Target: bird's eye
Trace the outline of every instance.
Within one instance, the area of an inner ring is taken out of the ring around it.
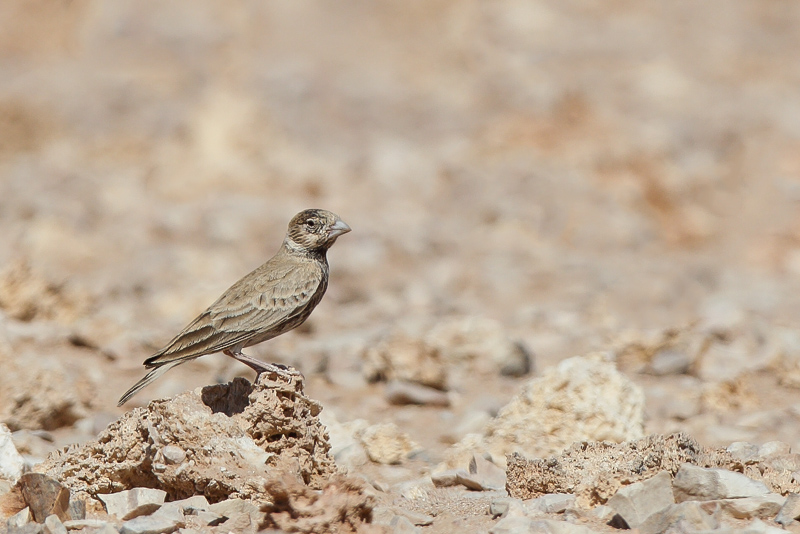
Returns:
[[[315,227],[316,223],[313,219],[310,219],[306,221],[307,226],[312,227],[312,228]]]

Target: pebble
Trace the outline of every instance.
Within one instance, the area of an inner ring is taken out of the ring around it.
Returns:
[[[710,513],[715,513],[719,510],[737,519],[750,519],[754,518],[765,519],[770,519],[775,518],[786,501],[786,497],[772,493],[764,496],[705,501],[701,505],[704,510]]]
[[[620,516],[631,529],[639,528],[649,517],[667,508],[675,503],[672,490],[671,475],[666,471],[661,471],[656,475],[644,481],[628,485],[622,488],[608,501],[608,505]]]
[[[683,464],[677,472],[673,481],[675,500],[679,502],[693,500],[706,501],[724,499],[732,499],[748,497],[759,497],[767,495],[769,491],[765,484],[751,479],[742,474],[722,469],[701,468],[690,464]]]
[[[420,384],[397,380],[394,380],[387,383],[384,394],[387,401],[393,405],[422,405],[442,407],[446,407],[450,405],[450,400],[445,392]]]
[[[77,519],[75,520],[69,520],[64,522],[64,526],[69,530],[80,530],[85,528],[94,529],[99,529],[103,527],[109,523],[105,521],[98,519]]]
[[[49,515],[56,514],[62,521],[72,519],[69,515],[70,493],[68,489],[64,487],[55,479],[39,473],[26,473],[20,477],[20,485],[23,497],[30,509],[34,519],[39,523],[43,523]]]
[[[44,530],[45,534],[67,534],[67,529],[57,515],[53,514],[45,518],[44,526]]]
[[[150,488],[132,488],[132,489],[110,494],[101,494],[96,496],[104,503],[107,513],[125,521],[144,515],[150,515],[161,507],[165,500],[166,496],[166,491]]]
[[[0,424],[0,479],[4,479],[16,483],[22,475],[25,462],[22,456],[17,450],[12,440],[12,435],[6,424]]]
[[[173,532],[183,525],[183,523],[165,515],[153,514],[154,515],[136,517],[123,523],[120,529],[120,534],[167,534]]]
[[[785,527],[790,524],[800,516],[800,495],[794,493],[790,493],[777,515],[775,521]]]

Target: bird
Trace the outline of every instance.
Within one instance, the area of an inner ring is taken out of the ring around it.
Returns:
[[[205,355],[220,352],[252,368],[259,375],[264,372],[273,372],[284,377],[299,376],[298,372],[284,365],[267,363],[242,353],[242,349],[276,337],[301,325],[320,302],[328,286],[329,268],[326,253],[340,236],[352,230],[337,214],[321,209],[307,209],[294,216],[289,223],[285,238],[278,252],[270,259],[232,285],[212,304],[160,350],[145,360],[143,364],[150,371],[120,398],[117,406],[122,406],[133,396],[173,367]]]

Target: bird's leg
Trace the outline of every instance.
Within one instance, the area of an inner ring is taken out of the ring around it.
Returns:
[[[285,365],[279,364],[268,363],[246,355],[239,350],[224,350],[223,353],[252,368],[257,374],[256,378],[265,372],[273,372],[283,377],[289,381],[294,377],[303,377],[302,373],[293,368]]]

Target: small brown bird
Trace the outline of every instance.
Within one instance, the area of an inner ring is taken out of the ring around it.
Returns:
[[[305,321],[322,298],[327,288],[329,272],[326,253],[339,236],[352,230],[337,215],[322,209],[309,209],[298,213],[290,222],[282,247],[275,256],[237,282],[162,349],[144,361],[144,366],[152,370],[121,397],[117,406],[121,406],[139,391],[173,367],[204,355],[221,352],[249,366],[258,373],[274,372],[287,377],[299,374],[285,366],[263,362],[242,353],[242,349],[273,338],[297,327]]]

